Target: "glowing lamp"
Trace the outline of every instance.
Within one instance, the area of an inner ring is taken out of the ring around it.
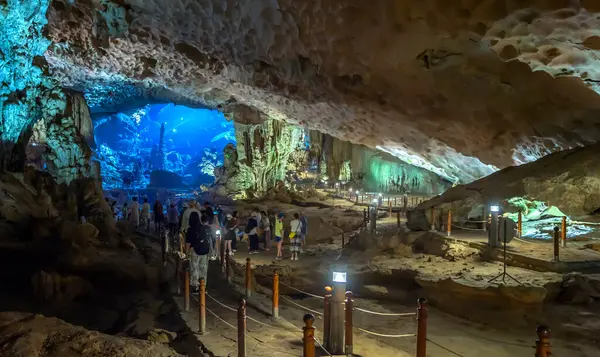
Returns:
[[[360,193],[359,192],[359,190],[356,190],[356,194]]]
[[[377,195],[380,197],[382,197],[382,194],[380,193]]]
[[[216,230],[216,234],[219,235],[221,234],[221,231],[220,230]]]
[[[345,272],[338,272],[334,271],[333,274],[333,282],[342,283],[346,283],[347,281],[347,273]]]
[[[377,199],[373,199],[372,202],[374,203],[378,203],[378,200]]]
[[[491,206],[490,207],[490,211],[493,212],[499,212],[499,206],[497,205],[493,205]]]

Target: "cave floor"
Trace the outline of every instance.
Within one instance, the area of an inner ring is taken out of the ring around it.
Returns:
[[[496,357],[506,357],[532,354],[535,338],[533,330],[518,326],[511,328],[494,327],[493,323],[483,324],[452,316],[430,306],[428,330],[428,357],[456,356],[473,357],[485,356]],[[267,316],[270,310],[270,290],[263,285],[258,287],[252,298],[247,314],[264,324],[248,321],[248,353],[253,356],[270,356],[301,355],[300,330],[303,315],[307,312],[283,299],[280,303],[280,320],[274,321]],[[340,244],[332,244],[328,249],[321,244],[309,247],[299,261],[274,261],[274,251],[248,256],[245,244],[241,244],[240,250],[233,258],[238,265],[237,274],[234,279],[235,287],[228,286],[224,281],[217,266],[213,266],[212,283],[208,290],[210,294],[224,304],[233,308],[240,297],[243,282],[242,269],[247,257],[251,258],[258,281],[263,282],[269,279],[261,279],[260,275],[275,268],[281,271],[304,271],[298,275],[315,273],[323,269],[323,260],[334,260],[338,256]],[[354,318],[355,354],[362,356],[413,356],[415,352],[415,337],[397,338],[376,337],[358,330],[358,328],[385,334],[412,334],[417,326],[414,317],[374,317],[355,311]],[[207,328],[214,332],[198,337],[204,346],[217,356],[236,353],[235,331],[207,312]],[[416,308],[398,299],[355,298],[356,305],[368,310],[380,312],[414,312]],[[597,356],[600,350],[596,347],[564,340],[559,337],[552,340],[554,354],[587,357]],[[322,311],[322,300],[296,294],[282,286],[282,294],[300,305],[316,311]],[[234,312],[218,305],[207,297],[207,307],[234,327],[236,323]],[[193,331],[197,329],[197,303],[193,298],[190,312],[181,314]],[[372,264],[393,268],[391,260],[380,258]],[[318,340],[322,340],[322,319],[318,318],[316,322]],[[498,264],[491,264],[487,269],[490,277],[498,271]],[[292,273],[286,277],[282,276],[282,282],[297,284]],[[316,289],[300,285],[300,288],[319,294]],[[177,302],[182,307],[183,301],[180,297]],[[348,263],[348,259],[339,259]],[[318,354],[325,355],[317,349]]]

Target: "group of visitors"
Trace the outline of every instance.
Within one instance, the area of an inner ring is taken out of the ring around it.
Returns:
[[[260,253],[260,238],[264,238],[264,250],[270,252],[272,235],[272,228],[270,218],[265,211],[253,211],[245,228],[245,232],[248,237],[249,245],[249,254],[255,254]],[[298,260],[301,251],[305,245],[308,228],[308,221],[305,215],[294,212],[294,218],[290,223],[288,236],[290,243],[291,260]],[[277,245],[277,250],[276,259],[279,260],[283,259],[282,247],[284,239],[284,222],[285,214],[281,212],[276,215],[274,226],[274,239]]]

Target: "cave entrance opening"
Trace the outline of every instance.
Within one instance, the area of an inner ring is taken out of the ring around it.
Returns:
[[[167,104],[150,104],[136,109],[110,114],[97,114],[92,116],[96,146],[96,159],[100,162],[103,185],[105,189],[114,189],[135,190],[149,188],[177,190],[196,190],[202,185],[210,185],[214,179],[214,168],[223,164],[223,149],[227,144],[236,142],[233,122],[227,120],[223,114],[215,110],[193,108],[169,103]]]

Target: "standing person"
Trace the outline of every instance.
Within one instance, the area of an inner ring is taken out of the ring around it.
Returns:
[[[196,201],[191,200],[193,201],[188,202],[187,208],[182,214],[181,221],[181,226],[180,231],[185,234],[186,234],[188,229],[190,226],[190,217],[192,213],[197,213],[199,217],[201,216],[201,212],[198,210]]]
[[[284,213],[280,212],[277,217],[275,221],[275,241],[277,245],[277,254],[276,259],[279,260],[283,259],[282,252],[282,248],[284,232],[284,223],[283,225]]]
[[[167,211],[168,227],[171,235],[174,236],[176,233],[178,228],[179,218],[179,213],[177,208],[175,204],[171,203]]]
[[[271,231],[270,220],[266,212],[265,211],[261,211],[261,223],[260,223],[262,227],[265,241],[264,245],[265,249],[265,251],[270,251]]]
[[[205,202],[204,205],[204,213],[207,217],[209,226],[214,224],[214,216],[215,218],[214,212],[209,202]]]
[[[232,252],[235,253],[237,252],[237,242],[239,234],[239,227],[238,229],[239,224],[238,217],[238,213],[237,211],[233,211],[231,215],[232,215],[232,219],[234,220],[235,224],[234,230],[235,234],[235,235],[231,243]]]
[[[259,252],[258,226],[257,214],[256,212],[252,212],[251,216],[248,221],[245,231],[249,237],[249,254],[255,254]]]
[[[150,229],[150,205],[148,201],[148,198],[144,198],[144,202],[142,206],[141,213],[141,218],[142,224],[146,229],[148,233]]]
[[[113,216],[116,220],[118,220],[117,211],[117,202],[118,201],[114,200],[111,205],[111,209]]]
[[[140,207],[136,197],[132,197],[132,203],[130,209],[130,215],[129,213],[130,220],[134,225],[136,229],[136,232],[139,228],[140,220]]]
[[[289,236],[291,243],[290,250],[292,254],[291,260],[299,260],[299,255],[301,243],[301,236],[300,238],[302,224],[299,219],[299,214],[294,212],[294,220],[291,221],[290,226],[290,232]]]
[[[301,213],[300,221],[301,225],[301,230],[300,234],[301,242],[301,249],[304,250],[306,246],[306,238],[308,230],[308,223],[306,215],[302,211]]]
[[[206,224],[206,216],[202,216],[201,220],[199,212],[191,212],[189,219],[190,226],[186,233],[186,251],[190,256],[190,267],[191,279],[190,283],[193,293],[197,293],[199,290],[199,279],[203,277],[206,287],[207,281],[208,263],[208,259],[210,251],[210,244],[212,233],[210,226]]]
[[[128,206],[127,202],[125,202],[122,208],[122,210],[123,220],[128,221],[129,217]]]
[[[155,202],[154,207],[154,213],[155,231],[160,235],[161,234],[164,220],[164,210],[162,205],[158,198]]]
[[[219,226],[223,226],[225,225],[224,216],[223,217],[224,213],[222,207],[219,205],[218,204],[215,208],[216,215],[218,219]]]
[[[232,248],[233,242],[237,239],[236,235],[237,225],[237,218],[234,218],[232,214],[226,214],[225,231],[226,229],[225,238],[225,248],[226,252],[229,252],[229,255],[234,255]]]

